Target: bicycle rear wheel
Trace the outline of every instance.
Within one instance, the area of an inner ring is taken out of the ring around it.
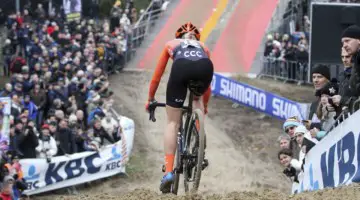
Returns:
[[[187,130],[185,138],[185,151],[188,157],[184,163],[184,182],[185,192],[197,192],[200,182],[204,156],[205,139],[204,122],[202,111],[200,109],[196,109],[192,114],[189,124],[188,130]],[[192,182],[192,188],[190,185]],[[198,126],[195,124],[198,123]]]

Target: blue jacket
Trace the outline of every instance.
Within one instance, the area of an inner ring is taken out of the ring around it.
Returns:
[[[88,115],[87,123],[90,124],[95,117],[95,115],[104,115],[104,113],[101,108],[98,107],[96,108],[90,112],[89,117]]]
[[[37,108],[35,104],[31,101],[28,103],[24,102],[23,100],[22,103],[23,107],[29,110],[29,119],[34,120],[36,120],[37,112]]]

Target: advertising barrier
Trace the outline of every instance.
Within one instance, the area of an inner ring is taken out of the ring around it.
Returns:
[[[297,187],[293,187],[292,193],[299,193],[305,191],[312,191],[329,187],[337,187],[343,185],[347,185],[351,183],[356,183],[360,182],[360,138],[360,126],[358,126],[360,119],[360,110],[352,115],[334,129],[314,147],[310,151],[305,158],[304,172],[299,177],[299,183]]]
[[[125,165],[127,162],[133,146],[134,132],[135,128],[133,120],[120,115],[119,120],[121,127],[121,140],[114,144],[102,147],[98,152],[83,152],[70,155],[54,157],[48,163],[46,159],[22,159],[20,162],[28,188],[24,193],[28,195],[31,195],[75,185],[115,175],[121,173],[125,173]]]
[[[1,132],[0,141],[3,141],[4,137],[8,138],[10,131],[10,117],[9,117],[11,114],[11,98],[9,97],[0,97],[0,130]]]
[[[243,83],[241,83],[226,77],[219,74],[214,74],[212,84],[211,86],[213,95],[218,95],[231,100],[235,102],[255,109],[283,120],[285,120],[290,117],[295,116],[302,120],[307,119],[309,104],[301,103],[296,102],[257,88]]]
[[[78,19],[81,17],[82,7],[82,1],[80,0],[63,0],[63,6],[65,14],[67,18],[67,21],[70,21]]]

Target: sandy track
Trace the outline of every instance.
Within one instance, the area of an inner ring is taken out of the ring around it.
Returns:
[[[147,96],[148,82],[151,74],[147,72],[124,72],[112,78],[112,86],[116,95],[116,101],[120,103],[116,107],[121,113],[134,119],[136,124],[136,130],[134,150],[128,169],[129,178],[113,177],[104,182],[94,184],[88,189],[80,190],[80,195],[74,196],[65,196],[51,195],[51,199],[117,199],[121,200],[144,199],[207,199],[211,200],[220,199],[241,199],[248,200],[263,199],[267,200],[298,199],[352,199],[360,193],[358,186],[354,186],[302,194],[297,196],[289,196],[290,183],[281,173],[282,169],[279,165],[276,156],[277,148],[275,144],[280,130],[281,122],[267,117],[248,108],[241,107],[235,109],[231,107],[232,103],[226,100],[218,98],[212,98],[210,106],[210,113],[205,122],[208,146],[206,155],[210,162],[210,166],[203,173],[199,196],[186,197],[181,189],[180,196],[176,197],[172,195],[161,195],[158,189],[160,178],[162,177],[161,166],[163,162],[163,141],[162,137],[165,117],[165,112],[161,109],[157,110],[157,123],[148,122],[148,116],[144,110],[144,104]],[[165,87],[164,82],[168,77],[164,77],[156,97],[158,101],[164,101]],[[49,199],[49,195],[40,199]]]
[[[206,119],[205,127],[208,139],[206,155],[209,160],[210,164],[209,168],[204,171],[200,189],[202,194],[233,192],[231,191],[254,190],[261,188],[270,188],[280,190],[289,189],[283,186],[286,179],[279,173],[280,169],[276,167],[276,149],[275,142],[280,129],[272,128],[281,126],[278,121],[267,118],[249,109],[241,108],[233,109],[230,103],[226,101],[218,99],[214,99],[211,104],[210,113],[209,118]],[[163,133],[165,117],[165,113],[163,109],[157,109],[157,123],[148,122],[148,117],[144,110],[144,104],[146,101],[148,89],[148,83],[152,74],[148,72],[125,72],[119,76],[113,78],[113,87],[115,87],[116,101],[121,103],[123,108],[121,113],[126,114],[135,119],[136,123],[135,156],[138,151],[145,161],[144,181],[140,181],[140,185],[134,187],[143,187],[157,192],[159,181],[162,175],[160,167],[163,162]],[[168,76],[164,76],[156,97],[158,101],[165,101],[165,81]]]

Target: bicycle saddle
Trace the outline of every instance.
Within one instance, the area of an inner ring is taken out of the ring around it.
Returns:
[[[189,80],[188,86],[189,90],[196,96],[200,96],[202,95],[201,90],[202,88],[203,90],[204,84],[202,82],[198,81],[192,81],[194,80],[190,81]]]

